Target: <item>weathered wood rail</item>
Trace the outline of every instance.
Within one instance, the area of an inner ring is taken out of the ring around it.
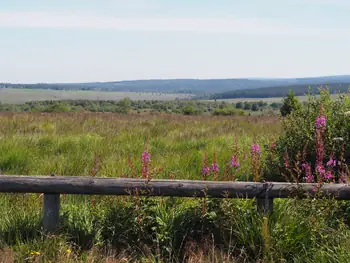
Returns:
[[[195,181],[197,180],[153,180],[149,181],[142,179],[117,178],[78,177],[76,176],[22,176],[0,175],[0,193],[44,193],[44,201],[43,226],[44,230],[51,232],[55,231],[59,225],[60,202],[60,194],[106,195],[129,195],[156,196],[191,197],[234,198],[257,198],[257,209],[265,214],[273,212],[273,198],[289,198],[295,196],[302,198],[311,197],[319,194],[329,196],[339,200],[350,200],[350,185],[346,184],[325,184],[320,187],[316,184],[300,184],[269,182],[265,183],[243,182]]]

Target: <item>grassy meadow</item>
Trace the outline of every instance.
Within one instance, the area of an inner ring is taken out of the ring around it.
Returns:
[[[4,88],[0,88],[0,102],[3,103],[14,104],[18,104],[33,101],[56,100],[120,100],[126,97],[128,97],[133,100],[173,100],[177,98],[181,99],[190,98],[192,95],[184,94],[159,93],[133,92],[114,92],[92,91],[70,91],[66,90],[24,89]]]
[[[152,198],[133,196],[120,197],[106,196],[83,196],[61,195],[61,228],[57,234],[48,236],[41,233],[42,196],[34,194],[0,194],[0,262],[202,262],[350,262],[350,231],[347,220],[350,209],[347,202],[337,202],[329,199],[275,200],[274,214],[264,218],[256,212],[255,200],[236,199],[176,198]],[[252,144],[259,144],[261,148],[261,167],[265,165],[266,147],[274,143],[283,130],[279,117],[249,116],[236,117],[188,116],[159,114],[151,115],[121,115],[110,113],[0,113],[0,174],[47,175],[51,174],[71,176],[81,175],[107,177],[141,177],[141,154],[146,150],[151,156],[149,176],[153,178],[182,179],[202,179],[201,170],[206,155],[208,164],[216,162],[220,171],[207,180],[253,180],[253,168],[250,153]],[[240,170],[229,167],[233,155],[240,158]]]

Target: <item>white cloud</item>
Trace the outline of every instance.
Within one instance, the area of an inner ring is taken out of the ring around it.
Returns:
[[[125,31],[158,31],[169,32],[173,31],[190,32],[232,33],[255,35],[305,36],[343,36],[349,31],[346,29],[330,29],[299,27],[281,23],[281,21],[269,21],[261,19],[239,18],[235,17],[221,18],[188,18],[160,17],[138,18],[125,17],[121,18],[108,16],[101,16],[90,13],[42,12],[0,12],[0,28],[36,28],[69,29],[103,29]]]

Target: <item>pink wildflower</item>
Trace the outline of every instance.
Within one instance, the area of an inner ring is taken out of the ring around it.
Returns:
[[[216,162],[213,162],[211,166],[211,170],[215,173],[218,173],[219,171],[219,167]]]
[[[240,166],[240,162],[238,158],[236,156],[232,156],[231,165],[231,167],[235,168],[239,168]]]
[[[326,181],[331,181],[329,180],[333,179],[333,176],[331,172],[329,171],[328,171],[323,175],[325,176],[323,176]]]
[[[305,182],[308,183],[313,183],[314,182],[314,178],[313,175],[309,175],[305,177]]]
[[[206,167],[204,166],[201,171],[201,174],[205,176],[209,175],[210,171],[210,167]]]
[[[321,175],[323,175],[327,172],[326,171],[323,165],[322,164],[318,164],[316,167],[316,171]]]
[[[307,163],[303,163],[302,165],[302,169],[305,174],[305,180],[307,183],[311,183],[314,182],[314,178],[312,174],[312,172],[311,165]]]
[[[326,128],[326,117],[324,115],[320,115],[316,120],[316,129],[322,129]]]
[[[201,172],[201,174],[204,178],[206,180],[208,175],[210,174],[210,167],[208,167],[208,160],[207,153],[205,153],[204,157],[203,164]]]
[[[147,163],[151,161],[150,158],[151,157],[150,153],[149,153],[146,151],[143,152],[141,158],[142,156],[142,162]]]
[[[251,148],[251,152],[254,154],[259,154],[260,156],[261,152],[260,145],[258,144],[252,144]]]
[[[332,155],[331,154],[329,161],[327,162],[327,166],[330,167],[335,167],[337,163],[336,160],[334,160]]]
[[[144,178],[150,179],[149,168],[149,164],[151,161],[151,157],[150,153],[146,152],[148,151],[146,150],[142,153],[141,157],[142,165],[141,174],[142,172],[142,178],[146,179]]]

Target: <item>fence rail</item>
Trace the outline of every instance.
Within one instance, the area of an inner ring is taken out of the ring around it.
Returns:
[[[257,209],[265,214],[273,212],[273,198],[287,198],[297,196],[301,198],[311,196],[318,194],[331,196],[339,200],[350,200],[350,185],[346,184],[325,184],[320,187],[316,184],[301,184],[269,182],[264,183],[244,182],[228,182],[208,181],[186,180],[151,180],[123,178],[107,178],[68,176],[22,176],[0,175],[0,193],[44,193],[44,200],[43,227],[45,231],[52,232],[56,230],[59,224],[60,202],[60,194],[106,195],[125,195],[156,196],[192,197],[235,198],[257,198]]]

